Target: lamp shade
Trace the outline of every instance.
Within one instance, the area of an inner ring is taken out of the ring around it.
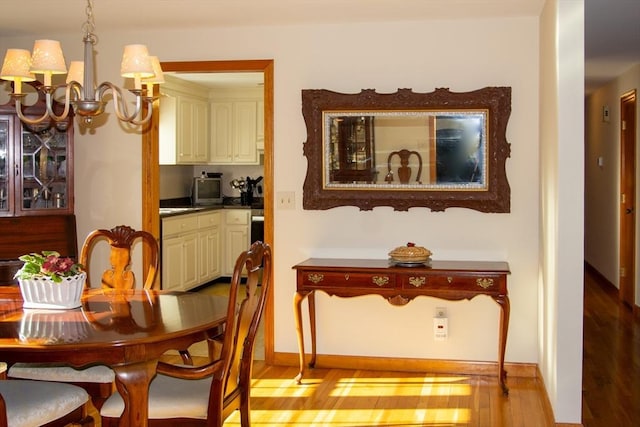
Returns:
[[[30,72],[31,62],[31,54],[28,50],[22,49],[8,49],[5,56],[0,74],[0,78],[7,80],[14,81],[19,78],[22,81],[35,81],[35,76]]]
[[[66,82],[68,85],[71,81],[75,81],[81,84],[84,84],[84,61],[72,61],[70,64],[69,71],[67,75]]]
[[[149,56],[152,66],[154,74],[152,77],[142,79],[142,83],[149,85],[150,84],[160,84],[165,82],[162,69],[159,60],[157,56]]]
[[[22,82],[25,81],[27,82],[35,80],[35,76],[29,72],[31,64],[31,55],[29,51],[22,49],[8,49],[3,62],[2,68],[0,72],[0,78],[5,80],[14,81],[14,93],[18,94],[22,93]]]
[[[137,44],[125,46],[121,66],[121,76],[127,78],[145,78],[152,77],[154,74],[146,45]]]
[[[32,58],[31,71],[32,73],[41,74],[65,74],[67,71],[64,58],[61,47],[60,42],[53,40],[36,40],[34,46]]]

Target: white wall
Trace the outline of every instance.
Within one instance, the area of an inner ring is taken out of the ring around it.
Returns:
[[[275,192],[294,191],[296,198],[296,210],[275,210],[275,351],[296,353],[297,349],[291,308],[296,279],[290,267],[310,256],[386,258],[388,250],[411,240],[432,250],[436,259],[466,259],[507,260],[510,264],[511,318],[506,356],[508,362],[539,362],[539,355],[568,349],[548,346],[546,341],[539,341],[539,209],[539,33],[537,16],[499,19],[276,27],[189,29],[178,31],[111,32],[101,27],[97,58],[99,78],[122,82],[117,75],[121,45],[133,42],[147,43],[153,53],[165,61],[274,58],[275,66]],[[301,112],[300,89],[320,88],[352,93],[368,87],[387,93],[403,87],[424,93],[443,86],[458,92],[488,86],[512,86],[512,112],[506,134],[511,146],[511,157],[507,162],[507,173],[512,191],[511,214],[488,214],[457,208],[437,213],[419,207],[400,213],[384,207],[363,213],[350,206],[323,211],[303,211],[301,201],[307,161],[302,154],[306,132]],[[319,322],[318,339],[319,353],[475,360],[495,360],[497,353],[498,306],[484,296],[471,301],[445,302],[423,297],[402,308],[393,307],[377,296],[346,300],[321,296],[316,300]],[[91,131],[78,131],[76,141],[76,200],[79,236],[83,236],[93,229],[123,222],[137,228],[141,225],[140,190],[140,137],[135,133],[125,133],[111,116],[105,125]],[[450,318],[450,338],[445,342],[433,342],[430,323],[436,305],[447,305]],[[60,36],[68,60],[81,57],[80,34]],[[33,36],[16,39],[0,39],[1,52],[8,47],[31,48]],[[581,356],[569,350],[567,360],[579,365]],[[554,305],[555,296],[540,303]],[[574,398],[574,386],[565,389]],[[573,225],[565,237],[573,238]],[[553,334],[553,323],[546,327]],[[562,261],[562,252],[555,259]]]
[[[612,82],[589,95],[586,100],[586,122],[585,183],[586,187],[585,198],[585,259],[612,283],[619,288],[619,254],[620,242],[619,238],[620,150],[621,121],[620,112],[620,100],[623,95],[635,89],[640,96],[640,62]],[[640,283],[640,260],[636,259],[636,283]],[[608,109],[610,118],[608,122],[603,121],[603,109],[606,105]],[[640,304],[640,286],[636,285],[636,305]],[[640,126],[636,126],[636,140],[640,142]],[[636,215],[636,230],[640,230],[640,216]],[[637,108],[636,123],[640,123],[640,108]],[[636,150],[637,159],[635,164],[640,164],[640,150]],[[640,200],[640,184],[637,189],[636,200]],[[598,167],[598,157],[602,157],[603,165]],[[636,249],[636,256],[640,258],[640,250]],[[640,178],[640,168],[635,171]]]
[[[584,151],[582,102],[584,97],[584,0],[548,0],[541,18],[540,31],[541,35],[540,168],[541,172],[540,273],[540,366],[557,423],[581,423],[583,279],[583,230],[584,176],[582,159]]]

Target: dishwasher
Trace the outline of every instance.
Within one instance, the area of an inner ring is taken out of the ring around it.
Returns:
[[[264,209],[251,209],[251,242],[260,241],[264,241]]]

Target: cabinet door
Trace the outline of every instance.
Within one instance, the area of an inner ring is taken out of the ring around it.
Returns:
[[[234,102],[234,148],[234,163],[253,164],[258,164],[257,143],[257,102],[253,101],[242,101],[240,102]]]
[[[218,164],[229,164],[233,162],[232,120],[232,113],[233,111],[231,102],[215,102],[211,104],[211,118],[210,122],[211,128],[210,134],[211,138],[210,155],[210,162]]]
[[[20,175],[15,184],[16,194],[15,215],[30,215],[52,213],[61,214],[73,212],[72,170],[73,164],[72,138],[73,126],[69,125],[67,129],[58,129],[55,125],[44,129],[38,125],[31,128],[21,125],[21,132],[19,156],[16,160],[20,166]]]
[[[6,216],[12,214],[13,210],[14,196],[14,183],[13,179],[15,174],[12,160],[13,158],[13,144],[11,138],[13,134],[13,119],[9,116],[0,116],[0,216]]]
[[[184,235],[183,240],[183,246],[182,259],[184,267],[183,278],[183,284],[182,289],[185,290],[196,286],[198,282],[198,259],[197,255],[198,249],[198,242],[197,233],[194,232]]]
[[[220,276],[220,236],[218,227],[214,227],[203,230],[198,233],[199,249],[199,262],[198,271],[199,275],[198,280],[199,284],[207,282]]]
[[[178,100],[177,143],[177,163],[189,163],[193,162],[195,157],[194,150],[194,138],[193,140],[194,130],[192,124],[193,118],[193,114],[191,101],[185,97],[179,97]]]
[[[162,238],[162,290],[182,290],[183,288],[184,267],[183,260],[183,238],[179,236],[177,237]]]
[[[264,150],[264,101],[257,101],[257,117],[256,121],[257,131],[257,150]]]
[[[249,246],[248,227],[240,225],[227,225],[225,229],[225,271],[222,273],[226,276],[232,276],[237,258],[242,252],[247,250]]]
[[[207,102],[193,99],[191,105],[191,124],[193,132],[193,161],[196,163],[204,163],[208,162],[209,154],[209,143],[208,118],[208,107]]]
[[[169,93],[162,93],[159,100],[159,132],[158,136],[159,142],[159,161],[160,165],[175,165],[177,161],[177,107],[177,97]]]

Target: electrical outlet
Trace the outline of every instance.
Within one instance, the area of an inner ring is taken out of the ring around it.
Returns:
[[[435,317],[438,318],[446,318],[447,316],[447,312],[445,307],[436,307],[435,312]]]
[[[279,192],[276,197],[277,201],[277,207],[280,209],[295,209],[295,192]]]
[[[443,341],[447,339],[448,335],[448,320],[446,317],[440,318],[437,317],[433,319],[434,327],[434,341]]]

